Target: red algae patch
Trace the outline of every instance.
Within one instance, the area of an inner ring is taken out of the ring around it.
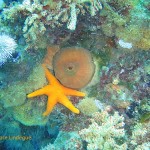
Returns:
[[[53,62],[53,67],[56,78],[65,86],[71,88],[75,89],[79,89],[85,87],[91,80],[94,74],[95,70],[95,65],[92,59],[92,57],[89,51],[83,48],[75,47],[69,47],[71,48],[66,48],[59,51],[58,51],[54,57]]]

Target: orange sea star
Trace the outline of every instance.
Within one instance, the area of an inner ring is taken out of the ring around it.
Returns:
[[[54,107],[57,103],[60,103],[69,109],[73,112],[77,114],[79,114],[80,111],[73,105],[67,97],[69,95],[73,96],[77,96],[84,97],[85,95],[85,93],[65,87],[59,83],[59,81],[51,74],[47,68],[43,65],[45,72],[46,77],[49,83],[47,86],[45,86],[42,88],[27,95],[28,99],[29,98],[42,95],[44,94],[48,96],[48,99],[46,111],[43,114],[43,116],[45,116],[49,115]]]

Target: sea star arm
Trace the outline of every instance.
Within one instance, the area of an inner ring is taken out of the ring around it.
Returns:
[[[65,95],[61,95],[59,102],[60,103],[66,107],[71,111],[77,114],[81,113],[80,112],[69,100]]]
[[[64,87],[62,88],[63,90],[65,95],[76,96],[84,97],[85,95],[85,93],[77,91],[78,90],[74,90],[69,88]]]
[[[46,94],[44,95],[50,95],[48,94],[52,91],[50,90],[51,88],[50,89],[51,85],[48,85],[44,87],[31,93],[26,96],[29,98],[35,97],[38,96]]]
[[[56,95],[52,95],[48,97],[48,100],[46,110],[43,114],[43,116],[48,116],[49,115],[56,104],[57,103],[57,99]]]
[[[44,69],[45,73],[45,75],[49,83],[53,85],[59,84],[59,82],[57,80],[46,67],[45,65],[42,65]]]

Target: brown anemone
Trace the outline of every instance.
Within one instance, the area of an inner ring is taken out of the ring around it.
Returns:
[[[87,85],[91,80],[94,74],[95,69],[95,65],[93,62],[92,57],[89,51],[85,49],[76,47],[72,47],[70,48],[66,48],[59,51],[58,51],[54,57],[53,62],[53,67],[55,74],[56,78],[65,86],[70,88],[79,89]]]

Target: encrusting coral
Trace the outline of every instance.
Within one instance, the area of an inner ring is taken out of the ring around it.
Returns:
[[[53,60],[54,72],[56,77],[64,86],[75,89],[79,89],[82,88],[88,84],[91,80],[94,74],[95,70],[95,65],[92,59],[92,57],[89,51],[85,49],[77,47],[70,47],[72,48],[67,48],[63,49],[56,53]]]
[[[13,115],[14,119],[18,121],[27,126],[43,125],[45,125],[47,123],[48,119],[47,117],[43,117],[42,114],[45,108],[45,106],[44,105],[40,105],[36,102],[38,101],[30,100],[32,101],[28,101],[24,104],[13,108]],[[35,110],[34,108],[35,106]]]
[[[46,65],[43,65],[45,72],[46,77],[50,83],[49,85],[45,86],[42,88],[34,92],[27,95],[28,98],[31,98],[37,96],[42,95],[44,94],[48,96],[48,99],[46,111],[43,114],[43,116],[46,116],[50,114],[54,106],[58,103],[60,103],[69,109],[73,112],[77,114],[79,114],[79,110],[72,104],[66,96],[67,95],[77,96],[84,97],[85,95],[85,93],[81,92],[68,88],[67,88],[60,84],[57,80],[49,71],[45,66]]]
[[[26,101],[26,94],[33,91],[34,90],[36,90],[42,86],[46,83],[46,79],[44,73],[44,71],[41,65],[39,65],[35,67],[30,75],[27,79],[26,81],[19,81],[12,84],[2,90],[0,90],[0,99],[3,106],[3,107],[7,109],[7,113],[10,110],[14,119],[20,122],[25,125],[29,126],[38,125],[45,125],[48,119],[42,117],[42,114],[45,108],[45,104],[44,100],[46,100],[46,98],[40,99],[40,102],[37,103],[37,101]]]
[[[25,88],[27,87],[21,85],[24,83],[20,82],[16,82],[16,83],[10,86],[5,89],[4,89],[0,92],[0,96],[1,102],[5,108],[9,107],[22,105],[25,101],[26,97],[26,92]]]
[[[33,69],[33,71],[27,79],[27,81],[19,81],[12,84],[0,91],[0,96],[1,102],[5,108],[15,106],[19,106],[25,103],[26,98],[26,94],[33,91],[34,90],[36,90],[42,86],[46,83],[46,79],[44,75],[44,71],[41,65],[39,65]]]

